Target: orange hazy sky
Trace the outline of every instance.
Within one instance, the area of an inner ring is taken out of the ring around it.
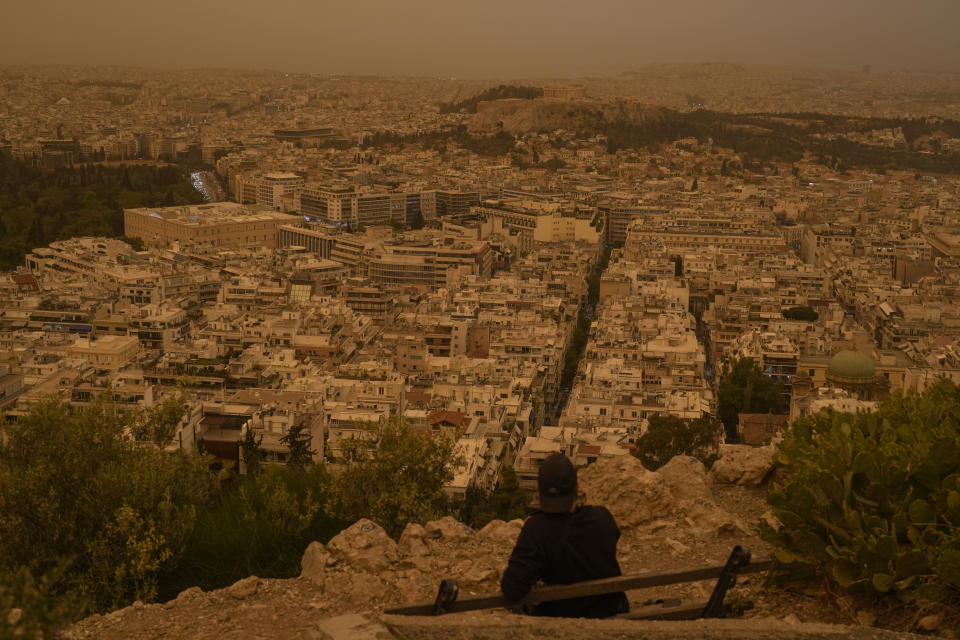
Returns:
[[[960,0],[803,0],[593,0],[488,0],[480,3],[461,0],[355,0],[347,3],[324,0],[0,0],[0,64],[113,64],[170,67],[246,67],[324,73],[484,76],[582,75],[614,73],[654,63],[725,62],[856,68],[869,64],[876,70],[960,71]]]

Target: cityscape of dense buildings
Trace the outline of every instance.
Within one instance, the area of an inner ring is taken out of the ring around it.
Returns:
[[[573,85],[544,84],[541,97],[479,104],[476,114],[437,107],[469,96],[482,86],[444,81],[199,72],[194,85],[171,71],[6,68],[0,72],[0,152],[50,171],[93,163],[176,164],[190,168],[205,204],[123,207],[123,237],[74,237],[31,247],[19,268],[0,276],[0,408],[11,422],[51,393],[78,407],[105,393],[123,407],[151,407],[182,391],[189,399],[167,449],[203,447],[219,463],[245,468],[239,444],[249,431],[260,435],[270,463],[283,464],[289,453],[283,438],[295,426],[310,433],[317,463],[344,465],[360,448],[375,452],[377,425],[402,417],[417,429],[455,437],[463,465],[446,491],[461,499],[469,487],[493,488],[507,465],[532,489],[540,460],[560,450],[582,465],[630,452],[656,414],[692,421],[718,414],[717,387],[728,364],[747,356],[783,386],[790,418],[829,407],[866,409],[896,389],[922,391],[943,375],[960,380],[960,131],[934,122],[908,141],[896,126],[823,133],[866,152],[909,151],[956,170],[888,167],[805,151],[792,159],[727,148],[709,136],[618,148],[612,124],[593,132],[582,122],[544,129],[554,118],[653,103],[684,109],[653,80],[641,96],[626,89],[652,72]],[[898,104],[877,97],[898,78],[859,78],[843,105],[803,92],[792,94],[789,110],[890,118],[912,117],[933,80],[903,77]],[[786,109],[773,89],[741,94],[718,89],[725,76],[734,87],[743,73],[721,69],[701,91],[713,108],[740,113]],[[764,444],[783,422],[743,413],[737,433],[749,443]],[[960,101],[946,102],[923,116],[957,118]],[[13,231],[20,222],[11,215],[2,228]]]

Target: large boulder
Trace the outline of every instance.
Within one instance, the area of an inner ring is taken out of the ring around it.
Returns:
[[[696,458],[688,456],[676,456],[656,471],[676,499],[682,501],[693,501],[713,503],[714,499],[709,484],[709,478],[707,470],[703,464]]]
[[[408,523],[401,535],[398,544],[399,551],[406,556],[423,556],[429,553],[429,548],[425,542],[426,534],[424,527],[416,523]]]
[[[648,470],[634,456],[619,456],[614,458],[604,458],[580,471],[578,479],[581,491],[585,494],[587,504],[602,505],[609,509],[620,526],[636,526],[656,519],[673,516],[675,500],[659,474]]]
[[[720,446],[720,456],[711,469],[711,473],[717,482],[752,487],[759,487],[773,470],[773,460],[774,450],[773,446],[755,447],[747,445],[733,445],[729,444]]]
[[[301,577],[308,579],[316,585],[322,588],[325,584],[327,567],[336,562],[333,557],[322,543],[314,541],[309,545],[305,551],[301,561]]]
[[[331,539],[327,545],[327,550],[336,558],[359,570],[373,572],[383,571],[396,562],[399,556],[397,546],[382,527],[367,519],[361,519]]]
[[[508,523],[501,520],[493,520],[477,532],[477,535],[482,541],[513,549],[522,527],[522,521],[515,520]]]
[[[474,531],[468,526],[458,521],[451,516],[446,516],[438,520],[428,522],[425,526],[426,535],[430,538],[437,539],[447,542],[461,543],[470,540],[474,535]]]

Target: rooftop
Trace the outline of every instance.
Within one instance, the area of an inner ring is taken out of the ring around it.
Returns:
[[[189,226],[196,226],[222,223],[268,221],[279,220],[292,223],[298,220],[297,216],[281,213],[256,205],[246,205],[230,202],[219,202],[212,204],[179,206],[175,207],[127,209],[126,212],[135,213],[178,223]]]
[[[876,376],[876,368],[872,358],[864,352],[853,350],[843,350],[832,356],[829,362],[827,374],[832,376],[849,379],[870,380]]]

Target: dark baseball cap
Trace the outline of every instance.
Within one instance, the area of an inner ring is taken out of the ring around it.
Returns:
[[[538,486],[540,510],[547,513],[564,513],[570,510],[576,498],[577,478],[577,471],[570,459],[559,453],[553,453],[544,460],[539,468],[538,479]]]

